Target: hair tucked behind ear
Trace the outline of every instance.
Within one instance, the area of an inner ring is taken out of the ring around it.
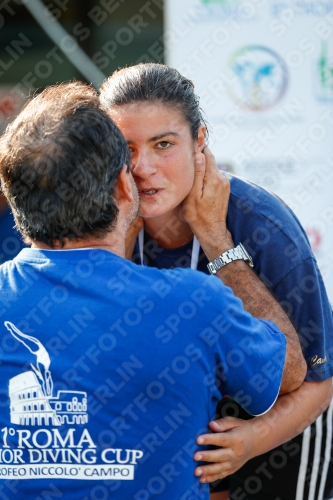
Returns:
[[[206,128],[206,137],[207,135],[207,126],[202,114],[202,111],[199,105],[199,98],[194,92],[194,86],[192,81],[183,76],[175,69],[165,65],[153,63],[141,63],[141,64],[122,69],[117,71],[105,81],[101,88],[101,93],[100,97],[102,105],[106,110],[113,107],[137,102],[162,103],[167,106],[179,109],[190,128],[191,134],[193,139],[197,139],[199,126],[203,124]]]

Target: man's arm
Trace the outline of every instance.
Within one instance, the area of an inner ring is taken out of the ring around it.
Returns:
[[[216,433],[202,435],[197,438],[197,444],[202,445],[215,445],[223,448],[197,452],[193,458],[198,461],[212,462],[211,465],[200,466],[196,468],[195,475],[200,476],[200,482],[211,482],[225,477],[235,472],[253,457],[260,455],[291,439],[300,433],[314,421],[325,409],[330,403],[332,396],[332,378],[321,382],[305,382],[294,392],[279,397],[273,407],[265,414],[250,420],[243,420],[231,417],[227,417],[210,423],[209,427]]]
[[[217,276],[222,280],[224,284],[232,288],[235,295],[242,299],[244,308],[248,311],[255,317],[272,321],[277,325],[287,338],[287,349],[284,370],[280,390],[280,395],[293,391],[299,387],[304,380],[306,373],[307,366],[301,350],[300,343],[296,331],[282,308],[269,292],[265,286],[250,268],[244,261],[234,261],[217,272]],[[209,260],[217,257],[209,257],[215,253],[207,246],[207,250],[203,249]]]
[[[201,153],[196,153],[196,164],[194,185],[183,205],[184,217],[190,225],[208,259],[212,261],[222,253],[234,247],[234,243],[226,225],[226,219],[230,189],[229,180],[218,171],[213,155],[205,148],[205,155]],[[244,261],[239,260],[229,263],[217,272],[217,277],[233,290],[234,294],[242,300],[245,309],[255,317],[272,321],[276,324],[285,335],[288,341],[284,373],[281,385],[280,394],[292,391],[298,388],[303,381],[306,373],[306,363],[303,356],[297,334],[286,314],[261,281]]]
[[[210,482],[224,477],[235,472],[250,459],[270,450],[294,437],[315,420],[329,404],[332,394],[332,379],[320,382],[304,382],[298,389],[279,398],[269,412],[254,419],[246,421],[240,419],[229,417],[210,423],[210,427],[216,434],[199,436],[197,440],[198,444],[212,444],[223,447],[222,449],[202,451],[195,453],[195,459],[214,463],[198,467],[195,472],[202,482]],[[227,179],[221,183],[221,174],[217,172],[213,155],[206,151],[205,158],[207,163],[206,168],[212,179],[208,179],[201,164],[197,164],[196,173],[196,184],[184,206],[184,213],[198,238],[209,260],[213,260],[218,255],[234,246],[229,236],[225,223],[227,212],[230,187]],[[218,275],[242,300],[245,308],[255,316],[272,320],[288,335],[291,324],[264,286],[243,261],[228,264],[220,270]],[[292,367],[296,372],[299,365],[288,363],[285,375],[293,377],[289,372]],[[205,219],[208,213],[213,217],[209,224]],[[295,332],[292,328],[290,342],[293,342]],[[225,201],[221,208],[221,200]],[[281,390],[285,390],[285,382]],[[203,195],[206,189],[205,200]]]

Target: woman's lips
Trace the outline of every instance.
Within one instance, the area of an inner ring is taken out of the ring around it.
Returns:
[[[161,192],[161,189],[157,189],[152,188],[148,189],[140,189],[139,191],[140,197],[146,197],[150,198],[155,196],[156,195],[160,192]]]

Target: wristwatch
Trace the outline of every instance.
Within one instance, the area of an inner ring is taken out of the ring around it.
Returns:
[[[236,260],[245,260],[251,268],[254,265],[251,257],[246,250],[242,244],[243,243],[239,243],[235,248],[230,249],[219,256],[214,260],[207,265],[208,269],[211,274],[216,274],[217,271],[229,263]]]

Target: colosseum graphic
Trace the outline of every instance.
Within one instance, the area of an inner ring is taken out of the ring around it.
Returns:
[[[5,321],[5,325],[13,337],[24,345],[30,352],[36,356],[36,365],[30,364],[32,371],[27,371],[14,377],[9,380],[10,418],[11,423],[21,425],[46,426],[59,426],[63,424],[83,424],[88,422],[87,405],[87,393],[80,391],[59,390],[56,396],[53,396],[53,383],[51,373],[49,369],[51,363],[49,355],[45,348],[39,340],[23,333],[11,322]]]

